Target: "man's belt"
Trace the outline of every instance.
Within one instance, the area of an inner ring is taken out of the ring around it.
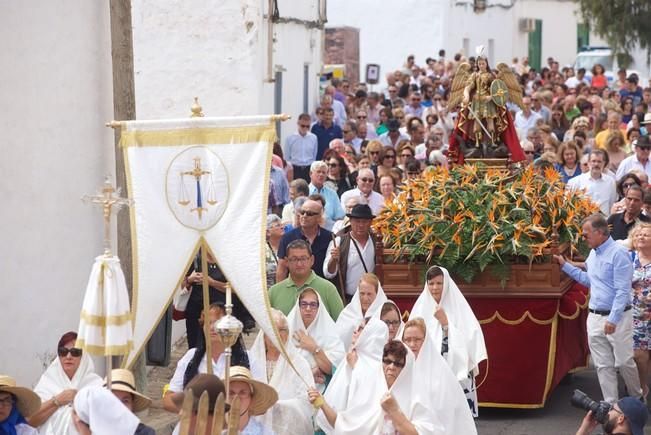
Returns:
[[[588,311],[591,313],[604,316],[609,315],[611,311],[609,310],[599,310],[589,309]],[[627,305],[624,310],[624,312],[625,312],[631,309],[633,307],[631,305]]]

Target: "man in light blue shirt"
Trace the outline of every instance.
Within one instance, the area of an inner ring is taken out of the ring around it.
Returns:
[[[305,113],[298,116],[298,132],[287,137],[285,141],[284,158],[292,164],[294,173],[294,179],[301,178],[309,183],[309,167],[316,158],[318,147],[318,140],[316,135],[310,132],[311,118],[309,114]]]
[[[607,222],[601,214],[594,214],[585,219],[582,225],[582,235],[591,250],[586,262],[586,272],[566,261],[564,257],[558,255],[554,256],[563,269],[572,279],[590,288],[589,313],[587,323],[588,343],[597,373],[604,400],[612,404],[618,401],[618,385],[617,374],[618,370],[624,380],[630,397],[642,397],[642,392],[639,377],[634,359],[631,296],[633,265],[627,250],[611,239]]]
[[[310,172],[310,178],[309,191],[310,195],[315,194],[321,195],[325,201],[324,211],[325,217],[325,222],[323,226],[326,230],[331,230],[336,220],[343,219],[345,213],[342,207],[338,196],[336,192],[324,185],[327,177],[327,164],[322,161],[316,161],[311,165]]]

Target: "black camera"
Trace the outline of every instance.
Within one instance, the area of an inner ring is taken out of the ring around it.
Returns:
[[[575,389],[570,402],[572,406],[588,411],[592,411],[592,418],[601,424],[608,422],[608,412],[612,409],[612,405],[605,401],[597,402],[580,390]]]

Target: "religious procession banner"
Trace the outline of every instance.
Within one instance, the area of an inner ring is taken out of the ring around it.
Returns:
[[[120,143],[124,153],[129,196],[133,201],[130,211],[132,238],[134,284],[132,306],[134,317],[133,350],[124,361],[129,367],[143,348],[171,301],[201,244],[206,243],[232,287],[263,331],[272,337],[276,337],[271,319],[265,281],[264,249],[266,236],[265,218],[269,188],[269,170],[275,131],[270,116],[229,118],[196,118],[154,121],[128,121],[123,123]]]

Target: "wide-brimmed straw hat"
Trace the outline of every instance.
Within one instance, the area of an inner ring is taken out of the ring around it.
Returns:
[[[230,382],[245,382],[252,388],[252,394],[251,403],[249,407],[249,414],[254,416],[263,414],[278,401],[278,395],[274,388],[266,384],[253,379],[251,373],[247,368],[240,366],[235,366],[230,368]]]
[[[38,395],[28,388],[16,386],[16,382],[12,377],[4,375],[0,375],[0,392],[10,393],[16,397],[16,406],[21,415],[26,418],[31,416],[39,410],[41,406],[41,400]]]
[[[138,392],[135,388],[135,380],[131,371],[124,369],[113,369],[111,372],[111,390],[115,390],[127,392],[133,394],[133,412],[140,412],[150,407],[152,400],[148,397]],[[106,386],[106,379],[104,379],[104,386]]]

